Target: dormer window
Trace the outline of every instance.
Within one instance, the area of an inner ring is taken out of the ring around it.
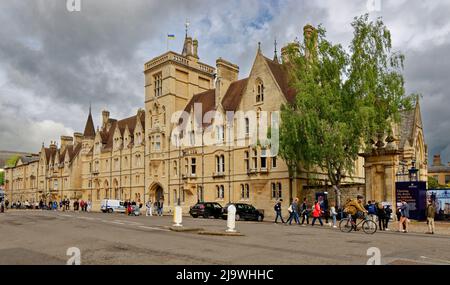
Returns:
[[[265,101],[264,100],[264,86],[262,82],[263,81],[258,80],[256,86],[256,101],[257,103]]]
[[[161,73],[157,73],[159,74],[154,75],[154,87],[155,97],[158,97],[162,95],[162,75]]]

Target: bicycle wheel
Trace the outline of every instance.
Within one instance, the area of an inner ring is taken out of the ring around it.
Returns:
[[[363,231],[367,234],[373,234],[377,231],[377,227],[376,223],[370,220],[367,220],[363,222],[362,227]]]
[[[339,224],[339,228],[342,232],[346,232],[347,233],[351,232],[353,227],[352,226],[351,219],[345,218],[341,220]]]

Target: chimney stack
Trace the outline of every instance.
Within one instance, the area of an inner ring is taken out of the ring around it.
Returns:
[[[110,112],[106,110],[102,111],[102,128],[106,128],[107,127],[110,115]]]
[[[215,100],[216,106],[222,100],[224,96],[232,82],[237,81],[239,72],[239,66],[231,63],[221,58],[216,60],[216,70],[217,74],[216,83],[216,102]]]
[[[67,146],[72,145],[73,139],[71,136],[61,136],[60,139],[61,143],[60,144],[61,151],[65,151],[64,150]]]
[[[289,61],[289,57],[291,53],[296,56],[298,56],[300,52],[300,47],[299,43],[295,42],[291,42],[293,43],[288,43],[286,46],[281,49],[282,62],[284,63],[288,63]]]
[[[74,146],[79,145],[77,144],[82,143],[83,138],[83,134],[78,132],[77,132],[73,134],[74,139],[73,142]]]
[[[198,41],[199,40],[195,39],[193,41],[193,57],[197,59],[199,59],[198,54]]]
[[[56,141],[51,141],[49,147],[51,149],[56,149],[57,148]]]
[[[442,166],[441,157],[440,155],[434,155],[433,160],[433,166]]]
[[[310,59],[311,55],[310,54],[310,50],[311,48],[317,50],[318,46],[318,42],[317,35],[315,35],[315,32],[316,30],[312,25],[308,24],[304,27],[304,36],[305,50],[305,54],[306,58]]]

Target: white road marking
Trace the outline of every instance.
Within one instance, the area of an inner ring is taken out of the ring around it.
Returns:
[[[95,220],[95,218],[87,217],[77,217],[80,219],[91,220]]]
[[[156,228],[157,227],[142,226],[137,226],[140,228],[148,229],[153,230],[166,231],[166,232],[171,230],[166,229]]]
[[[439,259],[426,257],[427,256],[420,256],[421,259],[425,259],[437,261],[445,263],[450,264],[450,261],[446,260]]]
[[[133,225],[142,225],[141,223],[129,221],[123,220],[114,220],[114,221],[123,223]]]

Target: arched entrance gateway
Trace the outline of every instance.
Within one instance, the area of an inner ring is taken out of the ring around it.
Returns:
[[[162,186],[158,183],[154,183],[150,186],[149,193],[149,198],[152,202],[153,203],[162,200],[163,202],[165,198],[164,195],[164,191]]]

